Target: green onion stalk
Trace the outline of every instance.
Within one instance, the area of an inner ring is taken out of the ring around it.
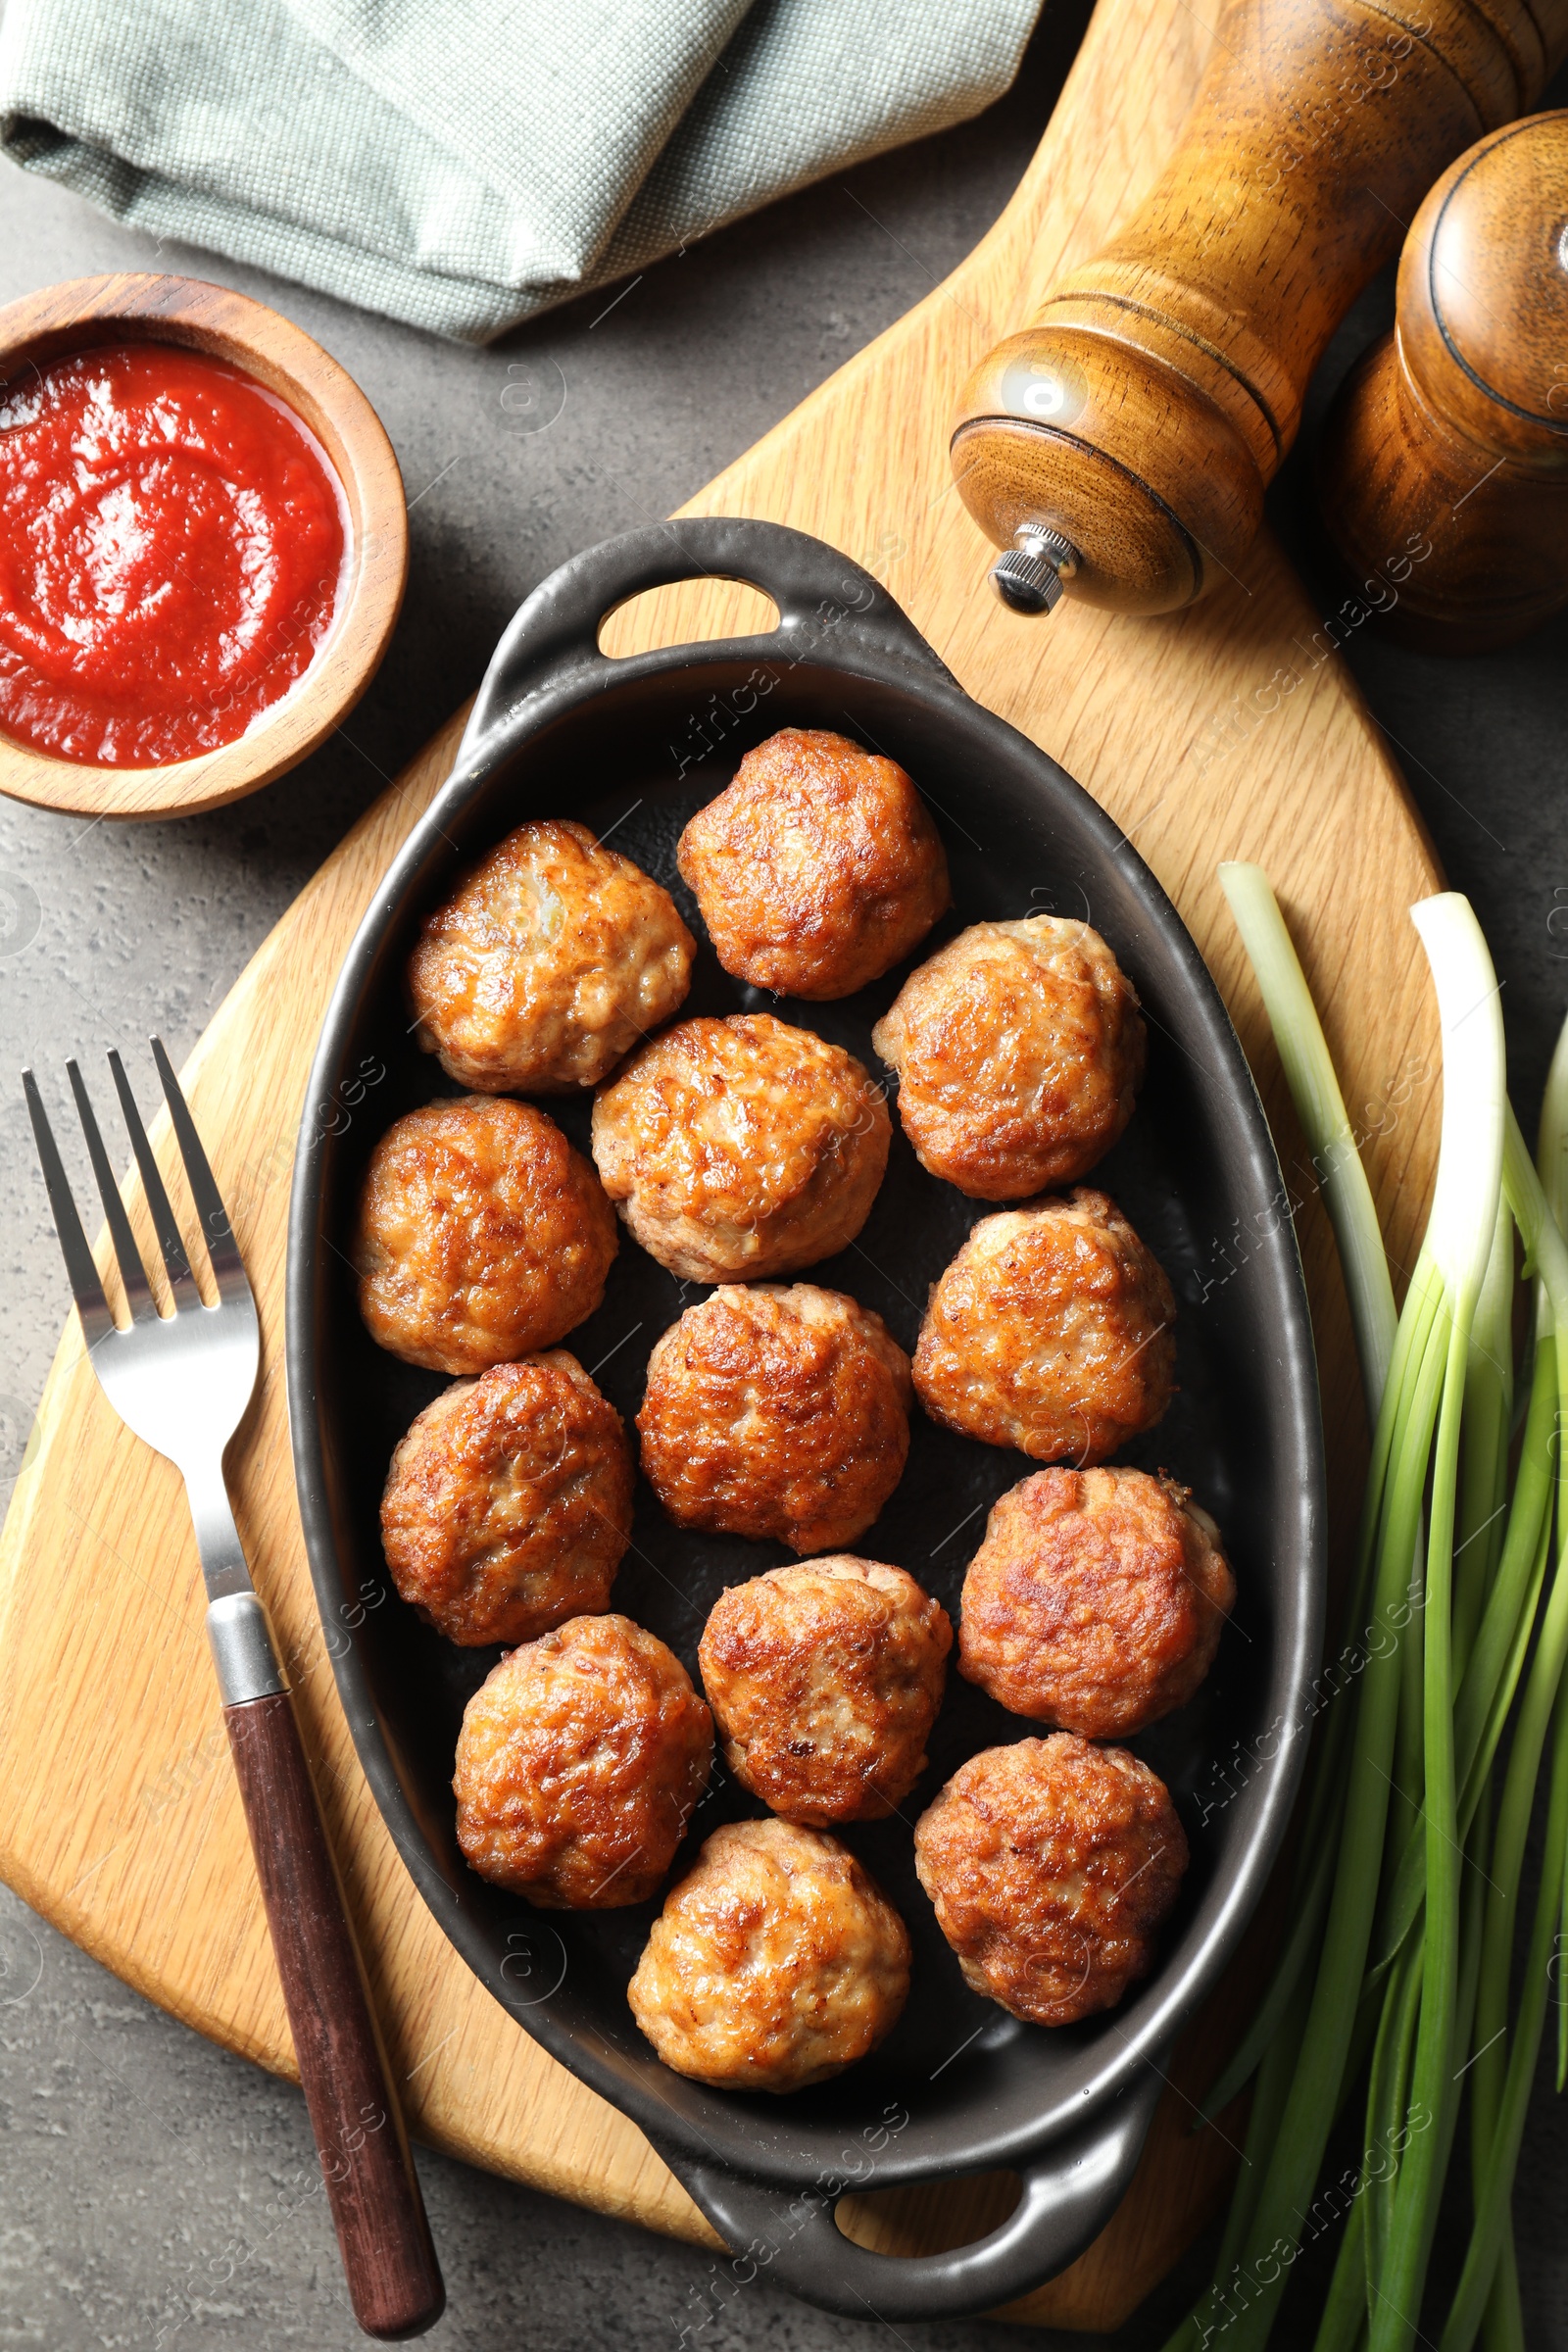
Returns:
[[[1426,1234],[1398,1314],[1375,1206],[1308,987],[1265,875],[1254,866],[1225,865],[1220,877],[1255,972],[1339,1247],[1373,1434],[1341,1661],[1351,1665],[1325,1704],[1300,1804],[1290,1932],[1250,2028],[1203,2105],[1206,2120],[1252,2082],[1247,2145],[1211,2285],[1173,2336],[1167,2352],[1253,2352],[1266,2343],[1303,2244],[1343,2218],[1338,2255],[1318,2332],[1317,2352],[1409,2352],[1415,2342],[1442,2193],[1468,2094],[1472,2229],[1440,2352],[1521,2352],[1509,2206],[1524,2118],[1568,1919],[1568,1470],[1558,1439],[1568,1401],[1568,1027],[1547,1085],[1538,1172],[1508,1108],[1498,986],[1474,912],[1458,894],[1443,893],[1411,910],[1432,970],[1443,1035],[1444,1108],[1438,1174]],[[1544,1766],[1549,1782],[1547,1854],[1517,2005],[1509,2011],[1525,1841]],[[1513,1475],[1515,1233],[1537,1293],[1530,1378]],[[1362,2160],[1332,2188],[1318,2189],[1331,2132],[1360,2103]],[[1559,1986],[1558,2077],[1568,2070],[1568,2015]]]

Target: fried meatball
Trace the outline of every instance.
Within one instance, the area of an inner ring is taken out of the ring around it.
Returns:
[[[647,1900],[657,1891],[709,1780],[712,1748],[711,1716],[672,1650],[620,1614],[580,1616],[507,1654],[466,1704],[458,1743],[453,1787],[458,1799],[458,1838],[466,1859],[479,1875],[543,1908],[619,1908]]]
[[[728,1765],[743,1787],[787,1820],[809,1826],[884,1818],[896,1809],[926,1766],[925,1742],[941,1704],[953,1630],[945,1610],[904,1569],[840,1554],[779,1568],[724,1592],[708,1619],[698,1653],[701,1675]]]
[[[945,853],[934,822],[905,769],[835,732],[784,729],[745,756],[729,788],[691,818],[676,851],[679,870],[694,892],[722,967],[745,981],[781,994],[816,1001],[845,998],[878,978],[916,947],[952,900]]]
[[[1146,1035],[1136,994],[1102,938],[1086,923],[1043,914],[1016,921],[980,923],[966,930],[911,975],[871,1036],[876,1053],[900,1074],[898,1108],[903,1127],[926,1171],[982,1200],[1016,1200],[1079,1179],[1114,1145],[1128,1123],[1145,1064]]]
[[[1065,2026],[1116,2004],[1130,1984],[1148,1974],[1153,1958],[1153,1932],[1173,1907],[1189,1860],[1187,1840],[1166,1788],[1154,1773],[1124,1749],[1100,1747],[1064,1733],[982,1751],[964,1763],[916,1824],[916,1871],[969,1985],[1018,2017],[1046,2026]]]
[[[607,1610],[613,1576],[630,1539],[634,1474],[628,1438],[617,1413],[571,1354],[553,1350],[455,1383],[419,1414],[394,1453],[381,1506],[383,1547],[398,1592],[448,1639],[465,1646],[526,1642],[568,1617]]]
[[[1096,1740],[1133,1734],[1189,1701],[1212,1664],[1224,1620],[1235,1603],[1235,1585],[1216,1524],[1175,1481],[1132,1468],[1052,1469],[1023,1480],[993,1506],[983,1544],[969,1566],[961,1595],[960,1672],[1012,1711]]]
[[[1096,1463],[1161,1418],[1175,1391],[1174,1296],[1164,1271],[1106,1195],[1080,1187],[1065,1199],[1049,1199],[984,1218],[932,1289],[913,1362],[914,1389],[932,1417],[983,1442],[1015,1447],[1036,1459]]]
[[[598,1308],[617,1244],[615,1217],[591,1166],[543,1111],[512,1100],[471,1096],[435,1101],[400,1118],[375,1145],[362,1191],[351,1251],[363,1318],[376,1343],[407,1362],[454,1374],[473,1373],[554,1344]]]
[[[702,1283],[778,1275],[817,1262],[848,1246],[866,1220],[886,1166],[892,1131],[885,1102],[860,1063],[837,1046],[766,1014],[687,1019],[643,1047],[595,1100],[591,1148],[604,1184],[637,1241],[674,1275]]]
[[[644,1402],[637,1417],[643,1469],[667,1515],[679,1526],[783,1542],[799,1554],[843,1548],[873,1523],[901,1478],[908,1450],[909,1361],[877,1315],[841,1293],[800,1285],[724,1286],[684,1313],[660,1339],[650,1358]]]
[[[691,1870],[669,1893],[627,1988],[636,2023],[666,2066],[683,2075],[725,2089],[787,2092],[823,2081],[866,2055],[892,2030],[904,2008],[909,1982],[910,1943],[903,1921],[858,1859],[831,1837],[774,1820],[727,1824],[709,1837]]]
[[[517,827],[467,874],[452,899],[425,919],[407,971],[417,1041],[458,1083],[482,1092],[562,1093],[597,1084],[640,1038],[674,1013],[687,994],[696,945],[667,892],[624,857],[600,847],[590,829],[573,821],[540,820]]]

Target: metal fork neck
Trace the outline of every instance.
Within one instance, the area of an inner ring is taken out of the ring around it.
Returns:
[[[247,1703],[286,1689],[266,1613],[255,1590],[236,1528],[220,1458],[209,1455],[183,1471],[209,1598],[207,1629],[223,1706]]]
[[[181,1465],[209,1600],[254,1590],[253,1581],[241,1545],[220,1459],[209,1454],[193,1462]]]

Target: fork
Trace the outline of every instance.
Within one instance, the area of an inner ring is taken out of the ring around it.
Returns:
[[[172,1314],[160,1314],[77,1062],[66,1063],[129,1309],[128,1325],[117,1325],[106,1298],[31,1069],[23,1074],[39,1158],[90,1362],[110,1402],[133,1433],[179,1467],[185,1482],[208,1596],[207,1625],[223,1711],[305,2093],[355,2316],[365,2333],[391,2339],[422,2332],[441,2316],[446,2295],[403,2125],[277,1653],[241,1546],[225,1484],[223,1455],[255,1390],[260,1340],[254,1298],[221,1198],[174,1072],[159,1038],[150,1040],[219,1298],[206,1306],[119,1054],[107,1055],[173,1301]]]

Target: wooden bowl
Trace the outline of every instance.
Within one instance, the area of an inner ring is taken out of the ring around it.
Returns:
[[[348,571],[331,630],[297,686],[242,737],[196,758],[146,768],[109,767],[60,759],[0,735],[0,792],[61,811],[143,819],[211,808],[251,794],[302,760],[334,729],[365,692],[384,654],[400,610],[408,568],[407,508],[397,460],[378,417],[356,383],[318,344],[275,312],[227,288],[172,274],[122,274],[76,280],[42,289],[0,310],[0,381],[14,376],[21,366],[115,341],[157,340],[205,352],[251,374],[289,405],[319,440],[341,483],[350,517]]]

